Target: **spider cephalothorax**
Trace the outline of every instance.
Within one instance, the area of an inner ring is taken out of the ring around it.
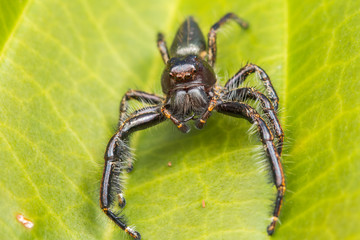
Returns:
[[[208,35],[208,46],[199,27],[192,17],[187,18],[180,27],[171,46],[170,55],[162,34],[158,34],[158,47],[166,66],[163,72],[161,81],[162,89],[166,98],[140,91],[129,90],[122,99],[120,106],[120,114],[119,129],[109,141],[105,154],[105,164],[100,193],[100,206],[107,216],[132,237],[136,239],[142,238],[138,232],[127,226],[123,217],[112,210],[114,201],[113,195],[117,195],[119,207],[125,207],[125,200],[123,193],[123,186],[117,184],[122,173],[125,169],[131,172],[133,164],[128,160],[131,156],[127,141],[130,134],[135,131],[147,128],[169,119],[184,133],[188,132],[190,128],[186,123],[194,119],[196,128],[201,129],[209,118],[213,110],[228,115],[245,119],[252,123],[257,125],[261,140],[272,168],[275,184],[277,188],[277,195],[271,223],[266,230],[270,236],[273,232],[279,216],[285,190],[285,179],[280,159],[282,152],[282,145],[284,136],[283,131],[277,117],[278,97],[267,74],[258,65],[248,64],[239,70],[223,87],[217,84],[216,77],[213,69],[216,58],[216,33],[220,26],[231,19],[235,21],[243,28],[247,28],[248,24],[233,13],[229,13],[212,26]],[[252,72],[257,74],[267,90],[267,96],[253,88],[239,87]],[[129,99],[147,102],[150,106],[128,113],[127,108]],[[249,99],[260,101],[263,113],[263,117],[252,107],[243,101]]]
[[[202,113],[206,108],[210,100],[213,95],[212,90],[216,80],[215,73],[208,63],[196,55],[187,55],[185,56],[180,56],[172,58],[168,61],[165,69],[162,75],[162,87],[163,91],[166,95],[165,105],[173,114],[176,117],[181,121],[183,121],[192,115],[196,116]]]

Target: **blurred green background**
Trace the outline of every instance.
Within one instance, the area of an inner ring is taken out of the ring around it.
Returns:
[[[360,3],[356,1],[282,1],[278,0],[244,1],[192,1],[188,0],[166,1],[24,0],[1,1],[0,6],[0,239],[129,239],[126,235],[106,218],[98,206],[98,194],[103,164],[103,154],[108,140],[116,130],[119,101],[127,89],[132,88],[161,94],[160,79],[163,63],[156,47],[156,35],[158,31],[164,32],[169,46],[178,27],[187,15],[194,15],[205,35],[213,23],[229,11],[233,12],[250,22],[250,28],[244,32],[234,23],[226,25],[218,35],[218,56],[216,69],[221,85],[247,62],[258,64],[269,74],[280,97],[280,119],[286,134],[286,143],[283,159],[287,183],[287,192],[278,227],[273,237],[268,237],[266,233],[276,192],[262,159],[257,136],[247,136],[250,124],[245,121],[215,114],[202,131],[194,130],[188,135],[181,134],[172,124],[167,123],[134,135],[132,142],[136,158],[135,170],[127,176],[126,193],[127,205],[125,211],[131,225],[135,225],[145,239],[360,239],[359,157],[360,83],[358,78],[360,43]],[[31,230],[26,229],[14,218],[19,212],[33,221],[35,225]],[[207,208],[200,207],[203,199]],[[166,166],[170,160],[173,167]]]

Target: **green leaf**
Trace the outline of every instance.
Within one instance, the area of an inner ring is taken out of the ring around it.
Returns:
[[[187,15],[194,15],[205,34],[214,23],[230,10],[250,22],[251,27],[245,32],[234,24],[229,24],[218,34],[218,56],[216,68],[221,85],[248,61],[263,67],[270,76],[280,97],[280,119],[285,130],[286,144],[283,160],[288,189],[280,218],[282,224],[277,226],[273,239],[355,239],[360,237],[358,218],[360,214],[359,189],[359,138],[360,106],[358,73],[360,45],[360,4],[353,1],[258,1],[139,1],[101,1],[20,0],[0,2],[0,177],[0,239],[126,239],[126,234],[108,220],[98,206],[99,188],[103,164],[103,154],[108,140],[116,130],[119,101],[127,89],[132,88],[161,94],[160,80],[163,63],[156,47],[156,32],[163,31],[169,46],[177,29]],[[276,190],[270,180],[269,172],[260,170],[267,165],[257,155],[262,152],[257,136],[248,136],[249,122],[214,113],[202,131],[193,129],[190,134],[182,134],[169,122],[134,135],[131,142],[136,158],[134,172],[127,174],[126,193],[127,206],[124,211],[131,225],[135,225],[144,239],[271,239],[266,234]],[[25,229],[15,218],[20,213],[35,223],[32,229]],[[202,199],[207,206],[202,209]]]

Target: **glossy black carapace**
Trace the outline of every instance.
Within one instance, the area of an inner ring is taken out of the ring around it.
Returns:
[[[161,86],[165,97],[134,90],[129,90],[122,99],[120,106],[120,116],[118,130],[108,143],[104,158],[105,164],[100,192],[100,205],[105,214],[122,229],[136,240],[141,238],[139,233],[127,225],[123,216],[114,212],[114,205],[116,201],[121,208],[125,206],[125,199],[123,193],[123,187],[120,182],[124,170],[129,171],[133,170],[132,160],[128,142],[129,135],[133,132],[153,126],[169,119],[183,132],[186,133],[191,130],[187,123],[195,120],[195,125],[199,130],[204,126],[213,111],[239,118],[244,118],[257,126],[259,134],[271,166],[277,191],[272,220],[267,229],[269,235],[273,234],[283,200],[285,189],[285,180],[282,166],[280,161],[284,136],[276,111],[278,107],[278,97],[267,74],[258,65],[248,64],[240,69],[233,77],[228,80],[224,87],[219,85],[213,69],[216,58],[216,34],[219,28],[229,20],[233,20],[245,29],[249,27],[247,23],[232,13],[228,13],[212,26],[208,34],[208,40],[207,44],[199,27],[192,17],[187,18],[178,30],[169,52],[162,34],[158,34],[158,47],[163,60],[166,65],[161,78]],[[250,73],[256,73],[264,85],[267,91],[266,95],[253,88],[240,86]],[[135,100],[145,102],[148,106],[133,112],[128,111],[128,100]],[[262,110],[261,114],[245,102],[249,99],[260,102]]]

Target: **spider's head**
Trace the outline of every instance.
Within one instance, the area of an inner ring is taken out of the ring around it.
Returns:
[[[174,57],[169,60],[162,76],[162,91],[166,94],[169,101],[169,104],[174,114],[179,118],[188,116],[188,115],[193,113],[198,114],[206,107],[209,100],[209,95],[216,82],[215,73],[209,64],[196,55],[185,55],[187,56]]]
[[[165,94],[170,94],[175,91],[180,89],[184,90],[189,89],[195,86],[204,86],[205,89],[210,89],[215,85],[216,79],[214,72],[210,65],[199,57],[195,55],[188,55],[184,56],[176,57],[170,59],[167,64],[162,76],[162,89]]]

